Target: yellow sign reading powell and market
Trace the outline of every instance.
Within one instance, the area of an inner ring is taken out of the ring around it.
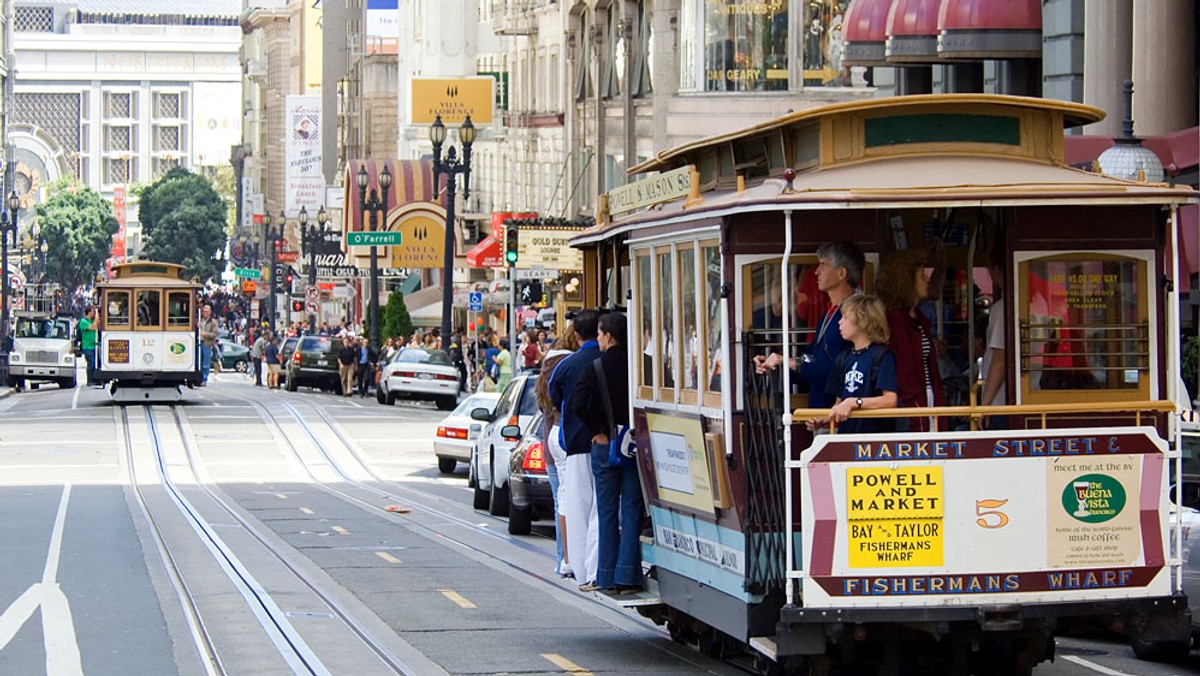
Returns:
[[[461,125],[468,114],[475,126],[489,125],[493,122],[494,92],[494,79],[486,76],[457,78],[413,78],[411,82],[411,123],[416,124],[432,124],[439,114],[447,127]]]
[[[609,212],[614,215],[686,197],[689,193],[692,168],[690,165],[609,190]]]
[[[934,567],[943,565],[944,539],[942,466],[932,465],[897,468],[875,467],[853,467],[847,469],[848,564],[852,568],[908,567]]]

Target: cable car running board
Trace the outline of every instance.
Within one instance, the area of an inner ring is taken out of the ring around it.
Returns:
[[[119,404],[173,403],[182,400],[182,392],[180,386],[168,387],[125,387],[115,387],[111,394],[112,401]]]

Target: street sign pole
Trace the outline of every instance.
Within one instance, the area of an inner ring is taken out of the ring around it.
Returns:
[[[516,301],[515,268],[511,263],[508,272],[510,290],[509,309],[509,337],[512,369],[515,374],[517,368],[517,358],[518,354],[516,330],[517,325],[516,316]]]

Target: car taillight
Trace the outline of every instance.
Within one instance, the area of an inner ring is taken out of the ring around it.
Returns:
[[[528,445],[523,464],[523,469],[530,471],[545,471],[546,467],[543,455],[543,445],[539,442],[533,442]]]
[[[434,379],[439,380],[450,381],[457,382],[459,379],[457,374],[453,375],[443,374],[438,373],[434,375]]]
[[[450,428],[443,426],[439,426],[437,430],[437,436],[443,438],[460,439],[464,440],[468,438],[468,432],[466,429],[456,428]]]
[[[408,378],[414,378],[418,376],[415,371],[408,371],[398,370],[392,374],[397,377]]]
[[[297,364],[301,364],[301,354],[297,351],[293,353],[292,357],[292,361]]]

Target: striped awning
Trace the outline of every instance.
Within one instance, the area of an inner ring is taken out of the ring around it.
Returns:
[[[361,197],[356,178],[360,167],[364,167],[368,175],[367,198],[371,197],[371,190],[378,190],[378,177],[386,166],[393,177],[393,182],[387,196],[387,209],[389,213],[402,206],[416,202],[433,202],[432,162],[427,160],[348,160],[344,182],[343,233],[365,229],[361,205]],[[377,220],[378,229],[384,229],[387,219]],[[444,193],[436,202],[444,208],[445,204]]]

